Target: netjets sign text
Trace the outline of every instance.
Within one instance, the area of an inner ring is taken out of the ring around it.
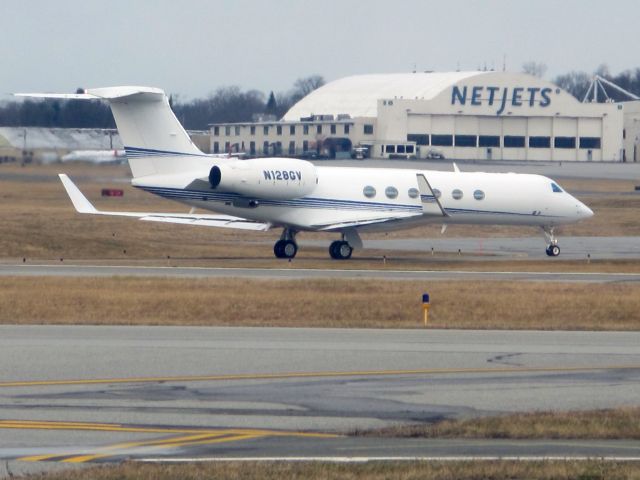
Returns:
[[[539,87],[508,87],[486,86],[462,86],[464,87],[453,86],[451,96],[451,105],[464,105],[478,106],[485,105],[497,107],[496,115],[500,115],[508,107],[520,107],[524,105],[533,106],[547,107],[551,104],[553,89],[547,87],[543,88]]]

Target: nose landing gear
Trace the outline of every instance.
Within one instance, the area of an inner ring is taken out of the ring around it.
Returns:
[[[559,256],[560,252],[560,248],[558,245],[558,241],[554,234],[554,227],[542,227],[543,231],[548,242],[548,245],[546,249],[546,254],[551,257],[555,257]]]

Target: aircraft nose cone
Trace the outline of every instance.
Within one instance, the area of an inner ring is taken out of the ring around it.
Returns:
[[[579,209],[580,215],[584,218],[588,218],[593,217],[594,213],[590,208],[583,204],[580,204]]]

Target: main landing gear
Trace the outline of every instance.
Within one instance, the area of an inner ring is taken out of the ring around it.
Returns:
[[[280,240],[277,241],[274,246],[274,253],[277,258],[284,258],[289,259],[294,258],[297,252],[298,248],[297,244],[295,241],[295,236],[297,232],[289,229],[285,229],[282,234]]]
[[[352,248],[347,241],[342,240],[332,242],[329,248],[329,251],[331,258],[339,260],[345,260],[350,258],[353,252],[353,248]]]
[[[544,233],[548,243],[546,250],[546,254],[551,257],[557,257],[560,253],[560,248],[558,245],[558,241],[554,234],[554,227],[542,227]]]

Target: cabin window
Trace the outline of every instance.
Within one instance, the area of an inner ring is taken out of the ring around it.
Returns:
[[[564,191],[555,183],[551,183],[552,191],[555,193],[561,193]]]
[[[479,201],[484,199],[485,197],[485,193],[481,190],[475,190],[473,196],[474,194],[474,198]]]
[[[417,198],[419,195],[419,190],[416,188],[410,188],[408,191],[408,196],[411,198]]]
[[[455,189],[452,191],[452,195],[453,199],[458,200],[462,199],[463,197],[463,192],[459,189]]]
[[[398,195],[398,191],[395,187],[391,186],[390,186],[386,188],[385,193],[386,196],[391,199],[395,199]]]
[[[436,190],[434,187],[433,192],[435,198],[440,198],[441,196],[441,191],[437,189]]]
[[[372,186],[365,186],[363,190],[364,197],[371,198],[375,197],[376,193],[376,189]]]

